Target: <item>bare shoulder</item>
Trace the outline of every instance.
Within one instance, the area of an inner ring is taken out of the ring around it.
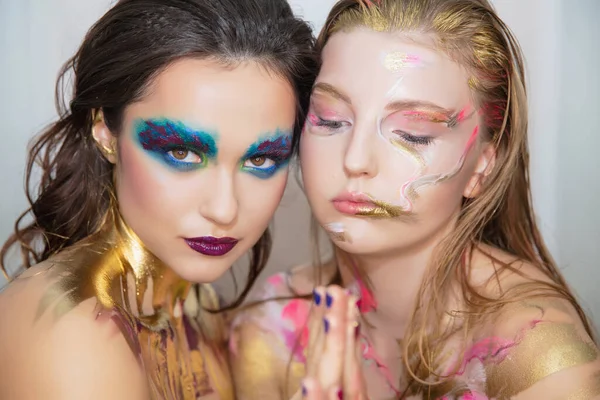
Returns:
[[[494,315],[485,326],[479,328],[478,337],[473,348],[468,354],[485,362],[487,395],[491,398],[548,399],[562,399],[581,391],[590,394],[589,390],[594,390],[593,396],[600,396],[600,353],[596,344],[572,305],[566,300],[549,297],[540,297],[508,305]]]
[[[105,318],[97,318],[96,299],[89,299],[63,314],[57,314],[51,306],[40,313],[40,302],[52,283],[52,279],[44,272],[48,265],[41,264],[10,284],[0,295],[0,357],[3,361],[0,366],[0,398],[43,399],[144,399],[146,387],[143,373],[120,330],[112,320]]]

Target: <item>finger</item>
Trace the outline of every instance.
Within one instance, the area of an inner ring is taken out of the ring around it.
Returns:
[[[348,296],[347,313],[346,339],[345,357],[343,375],[343,381],[344,399],[355,400],[359,399],[360,393],[360,384],[356,381],[361,375],[360,364],[357,356],[358,336],[360,332],[360,326],[358,320],[359,311],[356,304],[357,298],[353,296]]]
[[[308,324],[309,332],[309,339],[307,352],[306,371],[306,376],[314,377],[317,373],[320,360],[324,347],[324,336],[323,321],[325,310],[325,305],[326,289],[323,287],[318,287],[313,290],[313,302]]]
[[[327,288],[326,303],[327,308],[323,322],[325,334],[325,347],[322,360],[319,366],[318,378],[321,385],[328,391],[332,388],[340,388],[342,381],[346,336],[347,293],[338,286],[331,286]]]

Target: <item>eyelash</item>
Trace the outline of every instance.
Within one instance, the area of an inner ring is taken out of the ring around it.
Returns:
[[[393,133],[400,137],[404,141],[414,145],[425,146],[429,145],[433,142],[434,138],[430,136],[416,136],[403,131],[393,131]]]
[[[207,157],[203,153],[185,146],[167,146],[162,149],[163,153],[162,155],[165,161],[170,165],[180,170],[185,171],[193,170],[206,165]],[[200,158],[200,162],[188,162],[177,159],[169,153],[177,151],[186,151],[194,154]]]
[[[313,123],[314,126],[322,127],[328,130],[336,130],[342,128],[346,124],[344,121],[326,120],[322,118],[317,116],[318,121],[317,119],[316,123]]]
[[[279,155],[267,154],[255,154],[251,156],[246,158],[242,165],[242,169],[252,173],[256,176],[262,179],[267,179],[274,175],[279,169],[283,165],[289,160],[289,156],[287,157],[283,157]],[[269,160],[273,162],[273,164],[267,167],[261,168],[261,166],[245,166],[245,162],[260,157],[265,157],[265,163]]]

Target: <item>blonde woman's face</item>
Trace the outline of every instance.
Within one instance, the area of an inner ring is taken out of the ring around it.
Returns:
[[[306,192],[315,216],[341,248],[352,253],[378,253],[422,245],[450,227],[457,215],[464,197],[476,194],[480,179],[494,155],[481,139],[480,116],[473,100],[467,71],[433,46],[433,42],[426,35],[414,35],[409,39],[396,34],[375,32],[365,28],[334,34],[324,49],[322,66],[311,100],[310,110],[301,142],[301,165]]]

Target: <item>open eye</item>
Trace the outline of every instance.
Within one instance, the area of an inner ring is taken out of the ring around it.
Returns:
[[[187,149],[183,148],[177,148],[167,152],[167,155],[174,161],[183,163],[198,164],[203,162],[203,157]]]
[[[255,156],[248,159],[244,162],[244,167],[246,167],[258,169],[267,169],[272,167],[275,165],[275,161],[263,155],[259,155],[261,156]]]

